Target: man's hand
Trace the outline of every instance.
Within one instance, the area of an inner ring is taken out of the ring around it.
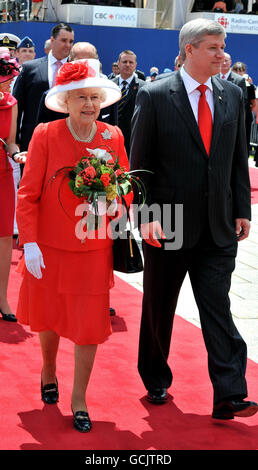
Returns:
[[[238,218],[239,219],[235,219],[236,233],[238,240],[239,241],[243,240],[248,237],[251,225],[249,220],[248,219]]]
[[[142,238],[149,244],[156,247],[161,247],[161,242],[160,244],[159,239],[164,239],[166,238],[159,222],[158,221],[154,221],[154,222],[143,224],[141,224],[140,229]]]

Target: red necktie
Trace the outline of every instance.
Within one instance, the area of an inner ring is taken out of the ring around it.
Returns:
[[[57,60],[54,64],[55,65],[55,69],[53,79],[52,86],[55,86],[56,79],[58,72],[60,68],[63,64],[61,61]]]
[[[212,116],[210,108],[207,102],[205,92],[208,86],[204,85],[200,85],[197,89],[201,92],[200,99],[199,97],[198,114],[198,122],[200,131],[206,151],[209,156],[212,134],[212,127],[213,125],[212,120]]]

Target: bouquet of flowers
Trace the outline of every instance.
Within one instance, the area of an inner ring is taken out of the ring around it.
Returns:
[[[132,191],[132,182],[134,182],[142,198],[142,204],[145,200],[145,189],[144,185],[138,176],[132,174],[142,170],[126,171],[126,169],[119,164],[119,160],[112,149],[108,150],[99,148],[93,149],[86,148],[90,156],[83,156],[77,164],[73,167],[64,167],[60,169],[50,178],[53,179],[60,173],[65,172],[65,176],[69,179],[68,184],[73,194],[89,203],[89,212],[97,219],[97,215],[102,215],[107,212],[110,205],[114,203],[117,199],[126,195]],[[95,229],[99,226],[97,222],[95,219]],[[103,200],[105,207],[103,211]]]
[[[132,177],[126,169],[120,166],[116,157],[112,160],[112,155],[105,150],[97,148],[98,149],[87,149],[91,155],[88,157],[82,157],[78,163],[69,173],[70,180],[68,184],[74,194],[79,198],[84,197],[88,202],[92,203],[92,207],[98,211],[97,204],[99,197],[105,197],[107,202],[107,207],[118,197],[128,194],[132,189],[131,183]]]

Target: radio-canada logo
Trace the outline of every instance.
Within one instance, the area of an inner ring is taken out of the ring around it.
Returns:
[[[228,27],[229,23],[228,19],[226,17],[222,16],[223,17],[220,17],[216,20],[226,29]]]

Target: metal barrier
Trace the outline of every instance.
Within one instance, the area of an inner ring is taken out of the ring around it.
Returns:
[[[251,146],[258,146],[258,124],[256,122],[256,117],[254,113],[253,114],[253,120],[251,126],[250,143]]]
[[[29,20],[30,8],[29,4],[29,0],[0,0],[0,22],[8,22],[24,20],[25,21]]]

